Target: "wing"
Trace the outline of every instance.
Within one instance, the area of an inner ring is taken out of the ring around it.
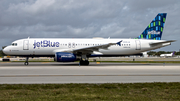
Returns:
[[[86,47],[84,48],[75,49],[71,50],[74,52],[72,53],[79,54],[90,54],[94,52],[92,51],[99,51],[99,49],[103,49],[108,50],[108,46],[109,47],[113,45],[116,45],[118,43],[110,43],[101,45]]]
[[[77,54],[81,54],[79,55],[86,54],[92,54],[94,50],[95,51],[99,51],[99,49],[103,49],[108,50],[108,46],[109,47],[113,45],[119,44],[119,42],[117,43],[111,43],[99,45],[86,47],[82,48],[70,49],[59,49],[61,50],[58,49],[53,51],[53,53],[60,52],[67,52]]]

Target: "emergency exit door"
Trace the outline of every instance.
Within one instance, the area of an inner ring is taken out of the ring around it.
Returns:
[[[136,50],[141,50],[141,45],[140,40],[136,40],[135,43],[136,41]]]
[[[23,50],[29,50],[29,40],[24,40],[23,45]]]

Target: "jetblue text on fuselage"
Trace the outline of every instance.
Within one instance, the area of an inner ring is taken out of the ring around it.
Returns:
[[[37,43],[35,39],[34,41],[34,49],[37,47],[59,47],[59,42],[52,42],[49,40],[37,41]]]

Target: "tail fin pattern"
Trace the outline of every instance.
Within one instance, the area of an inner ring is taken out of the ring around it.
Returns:
[[[175,55],[175,51],[171,54],[174,55]]]
[[[139,37],[135,38],[136,39],[148,39],[157,40],[161,40],[161,38],[163,30],[165,23],[167,13],[159,13],[147,27],[142,33]]]

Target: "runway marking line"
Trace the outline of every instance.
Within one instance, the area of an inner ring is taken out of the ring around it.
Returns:
[[[60,76],[64,77],[67,76],[180,76],[180,74],[171,74],[173,75],[169,74],[161,74],[157,75],[159,74],[153,75],[149,75],[143,74],[145,75],[0,75],[0,77],[47,77]]]
[[[49,63],[51,62],[41,62],[41,64]]]
[[[150,61],[155,61],[153,60],[147,60]]]
[[[148,64],[146,63],[140,63],[143,64]]]
[[[39,75],[29,75],[26,77],[39,77]]]

